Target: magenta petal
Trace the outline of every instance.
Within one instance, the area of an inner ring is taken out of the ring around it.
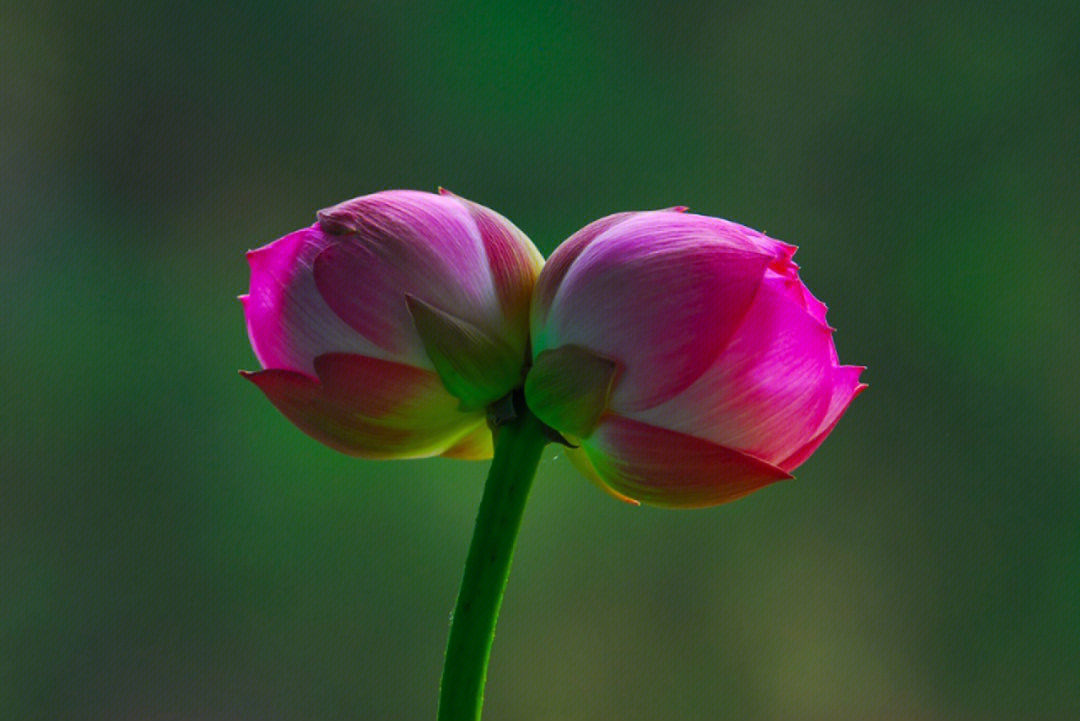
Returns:
[[[789,474],[770,464],[739,451],[698,438],[614,415],[607,415],[595,432],[583,445],[596,476],[612,488],[616,495],[653,505],[685,508],[715,505],[733,500],[776,481],[790,478]]]
[[[501,306],[496,297],[480,233],[464,205],[456,199],[411,191],[391,191],[363,197],[320,213],[320,221],[340,233],[337,244],[327,248],[314,259],[313,270],[316,285],[329,306],[353,329],[382,349],[411,363],[428,365],[420,340],[413,329],[404,298],[408,293],[500,337]]]
[[[808,312],[819,322],[827,325],[826,315],[827,309],[826,305],[815,297],[801,281],[797,281],[798,292],[801,296],[801,302]]]
[[[702,436],[722,445],[736,448],[775,464],[791,456],[814,436],[828,414],[834,397],[835,351],[830,330],[789,294],[785,279],[769,273],[737,333],[705,374],[677,397],[638,416],[643,421]]]
[[[367,355],[376,348],[346,325],[328,305],[318,291],[310,270],[314,258],[334,241],[326,236],[316,225],[292,233],[272,243],[248,253],[251,274],[250,293],[241,297],[250,340],[257,357],[264,367],[292,370],[314,375],[313,358],[333,350]]]
[[[777,269],[774,265],[766,273],[766,277],[775,280],[787,295],[804,309],[816,320],[823,325],[827,325],[826,315],[827,309],[824,303],[817,299],[801,281],[798,276],[797,267],[793,264],[788,264],[788,266]]]
[[[405,458],[437,455],[457,446],[484,421],[482,413],[468,414],[458,412],[458,400],[446,392],[437,374],[422,369],[369,357],[345,354],[326,354],[315,359],[316,378],[292,371],[273,369],[243,375],[259,387],[283,414],[310,436],[342,452],[366,458]]]
[[[828,409],[818,429],[810,440],[787,458],[776,464],[790,473],[807,460],[833,430],[853,399],[869,386],[859,383],[859,376],[865,368],[860,366],[842,366],[835,369],[833,395]]]
[[[635,215],[596,239],[574,261],[557,292],[549,314],[546,348],[574,343],[622,364],[624,373],[614,388],[610,407],[617,412],[638,411],[661,403],[693,383],[714,361],[739,326],[756,293],[767,265],[776,259],[753,241],[718,236],[714,219],[671,212],[648,212]]]

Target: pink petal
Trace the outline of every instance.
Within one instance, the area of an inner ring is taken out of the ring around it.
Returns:
[[[740,324],[754,298],[766,267],[775,260],[759,244],[737,237],[720,237],[715,219],[669,212],[649,212],[636,214],[595,239],[574,261],[556,294],[550,310],[545,347],[574,343],[622,364],[624,374],[614,388],[610,408],[617,412],[639,411],[661,403],[689,386],[712,364]]]
[[[551,347],[536,340],[543,335],[548,312],[561,283],[572,264],[586,247],[602,233],[637,214],[632,212],[626,212],[607,216],[593,222],[576,232],[558,246],[546,262],[537,281],[533,295],[531,321],[534,336],[533,341],[533,349],[536,353]]]
[[[316,226],[299,230],[263,247],[248,253],[251,275],[249,295],[242,296],[248,333],[255,353],[263,367],[291,370],[314,375],[313,358],[334,351],[366,354],[386,355],[344,323],[328,305],[318,291],[311,273],[311,264],[316,256],[334,242]]]
[[[493,279],[495,291],[500,301],[508,327],[505,333],[507,342],[516,350],[524,350],[528,341],[528,313],[534,285],[544,261],[542,256],[527,236],[503,216],[483,206],[459,197],[441,188],[440,193],[456,200],[466,207],[478,229]]]
[[[333,448],[349,454],[371,459],[423,457],[440,454],[456,446],[484,420],[482,413],[465,414],[458,411],[458,400],[446,392],[439,377],[433,372],[393,362],[357,355],[332,353],[320,356],[313,363],[318,378],[288,370],[272,369],[244,375],[261,389],[276,407],[307,434]]]
[[[595,474],[618,495],[653,505],[673,507],[699,507],[728,502],[776,481],[791,478],[786,472],[761,460],[736,450],[688,435],[660,428],[612,414],[602,421],[595,433],[582,444]]]
[[[708,371],[677,397],[634,417],[663,427],[697,435],[779,465],[809,441],[824,422],[832,404],[836,380],[835,351],[830,330],[788,293],[787,279],[768,273],[741,327]]]
[[[833,395],[828,409],[812,439],[787,458],[776,465],[790,472],[806,461],[832,431],[848,407],[852,400],[869,386],[859,383],[858,377],[865,368],[860,366],[842,366],[835,369]]]
[[[465,206],[454,198],[413,191],[388,191],[352,200],[319,213],[320,223],[340,241],[322,251],[313,261],[314,282],[330,307],[354,330],[396,358],[417,365],[429,365],[406,308],[405,297],[407,293],[496,335],[501,335],[501,307],[495,293],[480,232]]]

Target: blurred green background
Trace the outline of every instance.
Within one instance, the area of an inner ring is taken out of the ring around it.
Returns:
[[[0,719],[433,719],[445,635],[487,464],[447,461],[363,462],[328,451],[293,428],[236,370],[255,367],[235,296],[248,287],[244,252],[312,221],[315,209],[383,188],[447,188],[505,213],[547,253],[581,225],[613,211],[679,205],[739,221],[799,245],[803,280],[828,303],[842,360],[867,365],[870,386],[798,478],[730,505],[692,513],[628,507],[598,492],[549,447],[525,519],[490,669],[486,711],[490,719],[1059,719],[1080,717],[1080,281],[1080,5],[835,4],[417,3],[43,3],[0,9],[0,279],[3,403],[0,425]]]

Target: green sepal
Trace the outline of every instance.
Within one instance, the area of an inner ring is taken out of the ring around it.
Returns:
[[[524,359],[504,342],[489,335],[472,324],[438,309],[414,296],[406,294],[406,302],[412,319],[428,355],[447,390],[461,401],[461,410],[468,411],[481,409],[503,396],[520,383]]]
[[[618,373],[618,364],[577,345],[565,345],[555,349],[542,351],[536,358],[526,378],[524,389],[527,405],[543,422],[571,439],[587,438],[591,434],[607,406],[612,389]]]

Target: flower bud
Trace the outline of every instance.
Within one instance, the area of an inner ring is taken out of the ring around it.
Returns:
[[[862,367],[840,365],[822,305],[799,280],[792,247],[736,223],[682,212],[678,209],[613,215],[586,226],[559,247],[544,266],[534,291],[531,315],[533,364],[525,383],[525,398],[533,413],[575,445],[567,454],[585,475],[623,500],[675,507],[705,506],[729,501],[790,475],[823,441],[863,385],[858,382]]]
[[[253,350],[265,370],[246,374],[288,418],[313,437],[341,451],[366,458],[404,458],[436,455],[480,459],[491,456],[491,436],[485,422],[485,408],[520,385],[527,360],[529,298],[543,259],[528,238],[505,218],[482,206],[442,191],[440,195],[397,189],[360,197],[318,212],[318,222],[247,254],[251,271],[250,292],[241,297]]]

